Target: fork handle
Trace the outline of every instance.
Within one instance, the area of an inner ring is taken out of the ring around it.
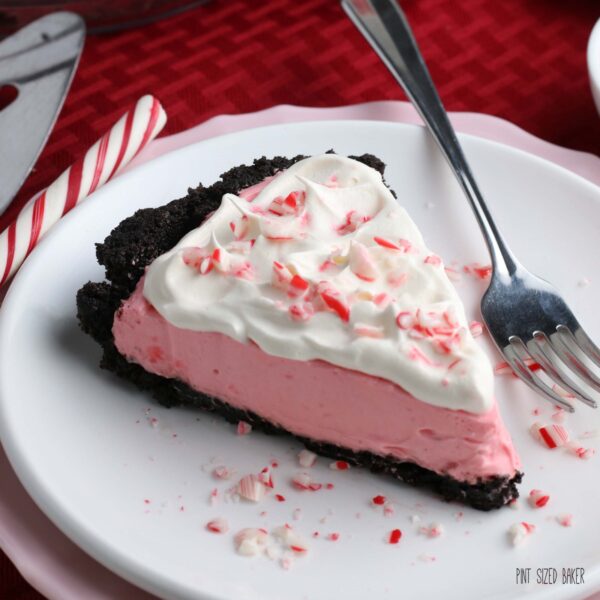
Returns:
[[[434,85],[404,14],[394,0],[342,0],[342,7],[400,84],[428,127],[450,165],[471,205],[488,247],[495,272],[509,276],[517,270],[518,264],[498,230],[485,203]]]

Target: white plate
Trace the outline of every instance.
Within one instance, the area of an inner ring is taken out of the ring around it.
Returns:
[[[166,155],[108,184],[54,228],[19,273],[0,312],[0,401],[2,442],[19,477],[38,504],[61,529],[100,562],[149,591],[170,598],[251,599],[355,599],[396,597],[445,598],[580,598],[600,587],[599,456],[587,462],[561,451],[550,452],[535,443],[527,431],[537,406],[548,421],[553,410],[511,377],[499,379],[497,390],[503,414],[524,462],[524,495],[533,487],[551,492],[549,506],[536,512],[521,501],[519,509],[483,513],[440,502],[428,494],[362,471],[332,472],[322,458],[313,473],[316,480],[334,482],[335,489],[313,493],[294,491],[289,484],[299,446],[290,440],[259,435],[236,437],[234,428],[200,412],[159,409],[148,397],[97,368],[99,349],[76,328],[74,294],[84,282],[103,278],[94,256],[94,242],[102,240],[114,225],[140,207],[161,205],[200,181],[209,184],[223,171],[261,155],[317,153],[332,147],[342,154],[375,153],[388,163],[387,179],[422,230],[430,247],[450,261],[486,261],[486,252],[467,204],[433,143],[419,127],[371,122],[321,122],[269,127],[213,139]],[[593,185],[545,161],[495,143],[463,135],[464,145],[499,225],[516,252],[531,269],[558,285],[595,339],[600,337],[597,299],[600,292],[597,268],[600,215],[600,191]],[[310,539],[311,551],[288,572],[264,558],[250,559],[235,555],[231,534],[218,536],[205,532],[204,523],[213,516],[226,516],[233,532],[248,526],[275,526],[291,520],[296,507],[303,509],[295,527],[308,538],[317,529],[322,538]],[[223,490],[231,484],[215,482],[202,467],[214,457],[242,473],[255,472],[275,456],[281,463],[274,480],[286,503],[267,498],[262,504],[209,504],[208,495],[213,486]],[[586,586],[515,585],[515,567],[538,567],[573,567],[584,567]],[[507,544],[506,529],[515,521],[535,522],[538,530],[526,545],[513,549]],[[600,427],[600,414],[582,406],[567,423],[573,433]],[[466,279],[457,285],[469,312],[476,317],[481,283]],[[441,521],[447,533],[437,540],[423,537],[408,516],[419,514],[425,524]],[[381,493],[396,501],[396,515],[386,518],[369,507],[370,497]],[[404,530],[403,540],[396,547],[384,543],[385,535],[395,526]],[[553,517],[562,513],[574,514],[573,528],[560,527]],[[338,542],[322,539],[330,531],[342,534]],[[587,288],[576,285],[587,276],[593,280]],[[157,417],[159,427],[151,427],[149,417]],[[499,360],[485,340],[493,361]]]

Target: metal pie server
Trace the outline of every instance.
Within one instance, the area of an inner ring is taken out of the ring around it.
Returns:
[[[6,86],[15,87],[18,93],[17,98],[0,111],[0,214],[5,210],[25,180],[45,144],[63,104],[82,51],[85,35],[85,23],[78,15],[68,12],[58,12],[46,16],[30,24],[0,43],[0,89]]]

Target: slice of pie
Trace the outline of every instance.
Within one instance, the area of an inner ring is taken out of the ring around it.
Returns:
[[[517,497],[516,483],[520,482],[519,461],[494,399],[492,367],[470,333],[462,305],[439,257],[426,248],[420,232],[382,179],[384,165],[372,155],[349,158],[330,153],[307,158],[258,160],[251,166],[235,167],[210,187],[190,190],[188,196],[157,209],[143,209],[121,223],[98,248],[98,261],[106,267],[107,282],[86,284],[78,293],[78,314],[82,327],[104,347],[102,366],[150,391],[165,405],[194,405],[220,414],[233,423],[242,420],[267,432],[288,432],[318,453],[391,475],[413,485],[429,487],[447,500],[457,500],[482,510],[498,508]]]

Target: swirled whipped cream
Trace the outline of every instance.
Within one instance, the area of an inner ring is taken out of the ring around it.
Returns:
[[[142,293],[166,321],[177,327],[194,331],[219,332],[243,343],[254,342],[266,353],[296,360],[319,360],[393,381],[421,401],[437,406],[476,413],[487,412],[493,405],[493,373],[488,360],[471,335],[461,301],[446,274],[441,259],[426,247],[419,230],[385,185],[379,172],[357,161],[330,153],[301,160],[270,180],[235,195],[225,194],[219,209],[169,251],[156,259],[148,268]]]

